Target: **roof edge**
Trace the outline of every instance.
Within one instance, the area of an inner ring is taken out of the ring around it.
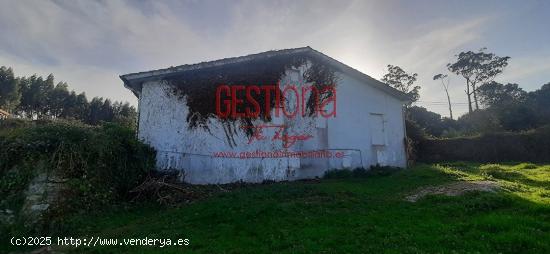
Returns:
[[[304,47],[278,50],[274,50],[237,57],[226,58],[212,61],[206,61],[194,64],[188,64],[148,71],[132,73],[121,75],[118,77],[124,82],[124,86],[132,91],[136,97],[139,97],[141,88],[143,82],[154,80],[159,80],[168,75],[175,75],[180,72],[197,70],[205,68],[215,67],[235,63],[239,63],[251,60],[255,57],[262,56],[271,56],[285,54],[293,54],[308,51],[326,60],[337,69],[342,72],[348,74],[393,96],[404,103],[410,102],[410,98],[404,93],[392,87],[387,84],[375,79],[364,73],[310,47]]]

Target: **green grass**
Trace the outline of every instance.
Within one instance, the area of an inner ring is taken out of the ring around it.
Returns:
[[[182,247],[82,247],[65,250],[74,253],[179,253],[183,252],[196,253],[268,253],[272,252],[291,253],[438,253],[550,253],[550,165],[518,164],[496,164],[484,165],[458,162],[438,165],[421,165],[389,175],[379,175],[357,178],[350,177],[325,179],[318,182],[289,182],[245,187],[191,204],[173,208],[160,208],[149,205],[137,205],[129,209],[75,216],[65,221],[64,230],[66,236],[94,236],[122,238],[190,238],[190,245]],[[414,203],[403,201],[406,195],[423,186],[437,185],[459,180],[487,180],[498,181],[504,189],[495,193],[483,192],[473,192],[460,197],[429,196]]]

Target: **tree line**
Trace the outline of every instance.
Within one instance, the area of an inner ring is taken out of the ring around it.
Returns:
[[[88,124],[95,125],[101,122],[116,122],[133,127],[135,126],[137,115],[136,109],[127,102],[112,101],[101,97],[95,97],[88,101],[85,92],[78,94],[74,90],[69,91],[69,85],[65,82],[61,82],[55,83],[53,74],[48,75],[45,79],[41,76],[33,75],[29,77],[16,77],[12,68],[3,66],[0,69],[0,108],[17,117],[32,119],[57,119],[57,118],[78,120]]]
[[[433,80],[441,83],[447,99],[449,108],[449,117],[444,117],[423,107],[413,105],[419,98],[420,86],[414,84],[417,78],[418,73],[408,73],[398,66],[388,65],[388,72],[383,76],[382,81],[410,96],[412,103],[407,106],[407,120],[413,123],[408,125],[418,127],[428,135],[438,137],[450,137],[475,135],[483,133],[503,131],[522,131],[537,128],[546,125],[550,125],[550,82],[542,85],[540,89],[530,92],[523,90],[518,84],[510,83],[503,84],[493,80],[503,72],[511,57],[506,56],[502,57],[487,52],[485,47],[477,51],[469,51],[461,52],[446,66],[449,74],[440,73],[433,76]],[[450,84],[448,77],[451,73],[463,78],[465,87],[464,91],[467,99],[468,112],[455,120],[453,116],[451,98],[448,92]]]

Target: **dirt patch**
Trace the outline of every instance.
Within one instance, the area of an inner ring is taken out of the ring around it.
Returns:
[[[433,186],[421,188],[417,190],[412,194],[409,195],[404,199],[410,202],[415,202],[424,197],[428,195],[436,195],[457,196],[462,195],[467,192],[474,191],[483,191],[492,192],[500,188],[496,182],[488,181],[462,181],[460,182],[456,182],[439,186]]]

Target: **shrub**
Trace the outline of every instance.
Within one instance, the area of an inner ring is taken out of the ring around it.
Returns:
[[[407,157],[410,162],[413,162],[417,160],[418,156],[419,145],[426,139],[427,135],[425,131],[415,122],[406,118],[406,137],[405,141]]]
[[[155,154],[154,150],[138,141],[131,129],[114,124],[107,124],[97,127],[88,126],[78,122],[60,121],[45,121],[39,122],[20,123],[9,131],[0,132],[0,193],[2,197],[0,209],[9,209],[17,211],[22,202],[22,195],[30,180],[41,173],[46,173],[66,180],[68,186],[63,198],[68,201],[62,211],[74,211],[78,210],[87,211],[97,208],[114,201],[127,200],[129,196],[129,190],[142,182],[149,170],[153,169]]]

